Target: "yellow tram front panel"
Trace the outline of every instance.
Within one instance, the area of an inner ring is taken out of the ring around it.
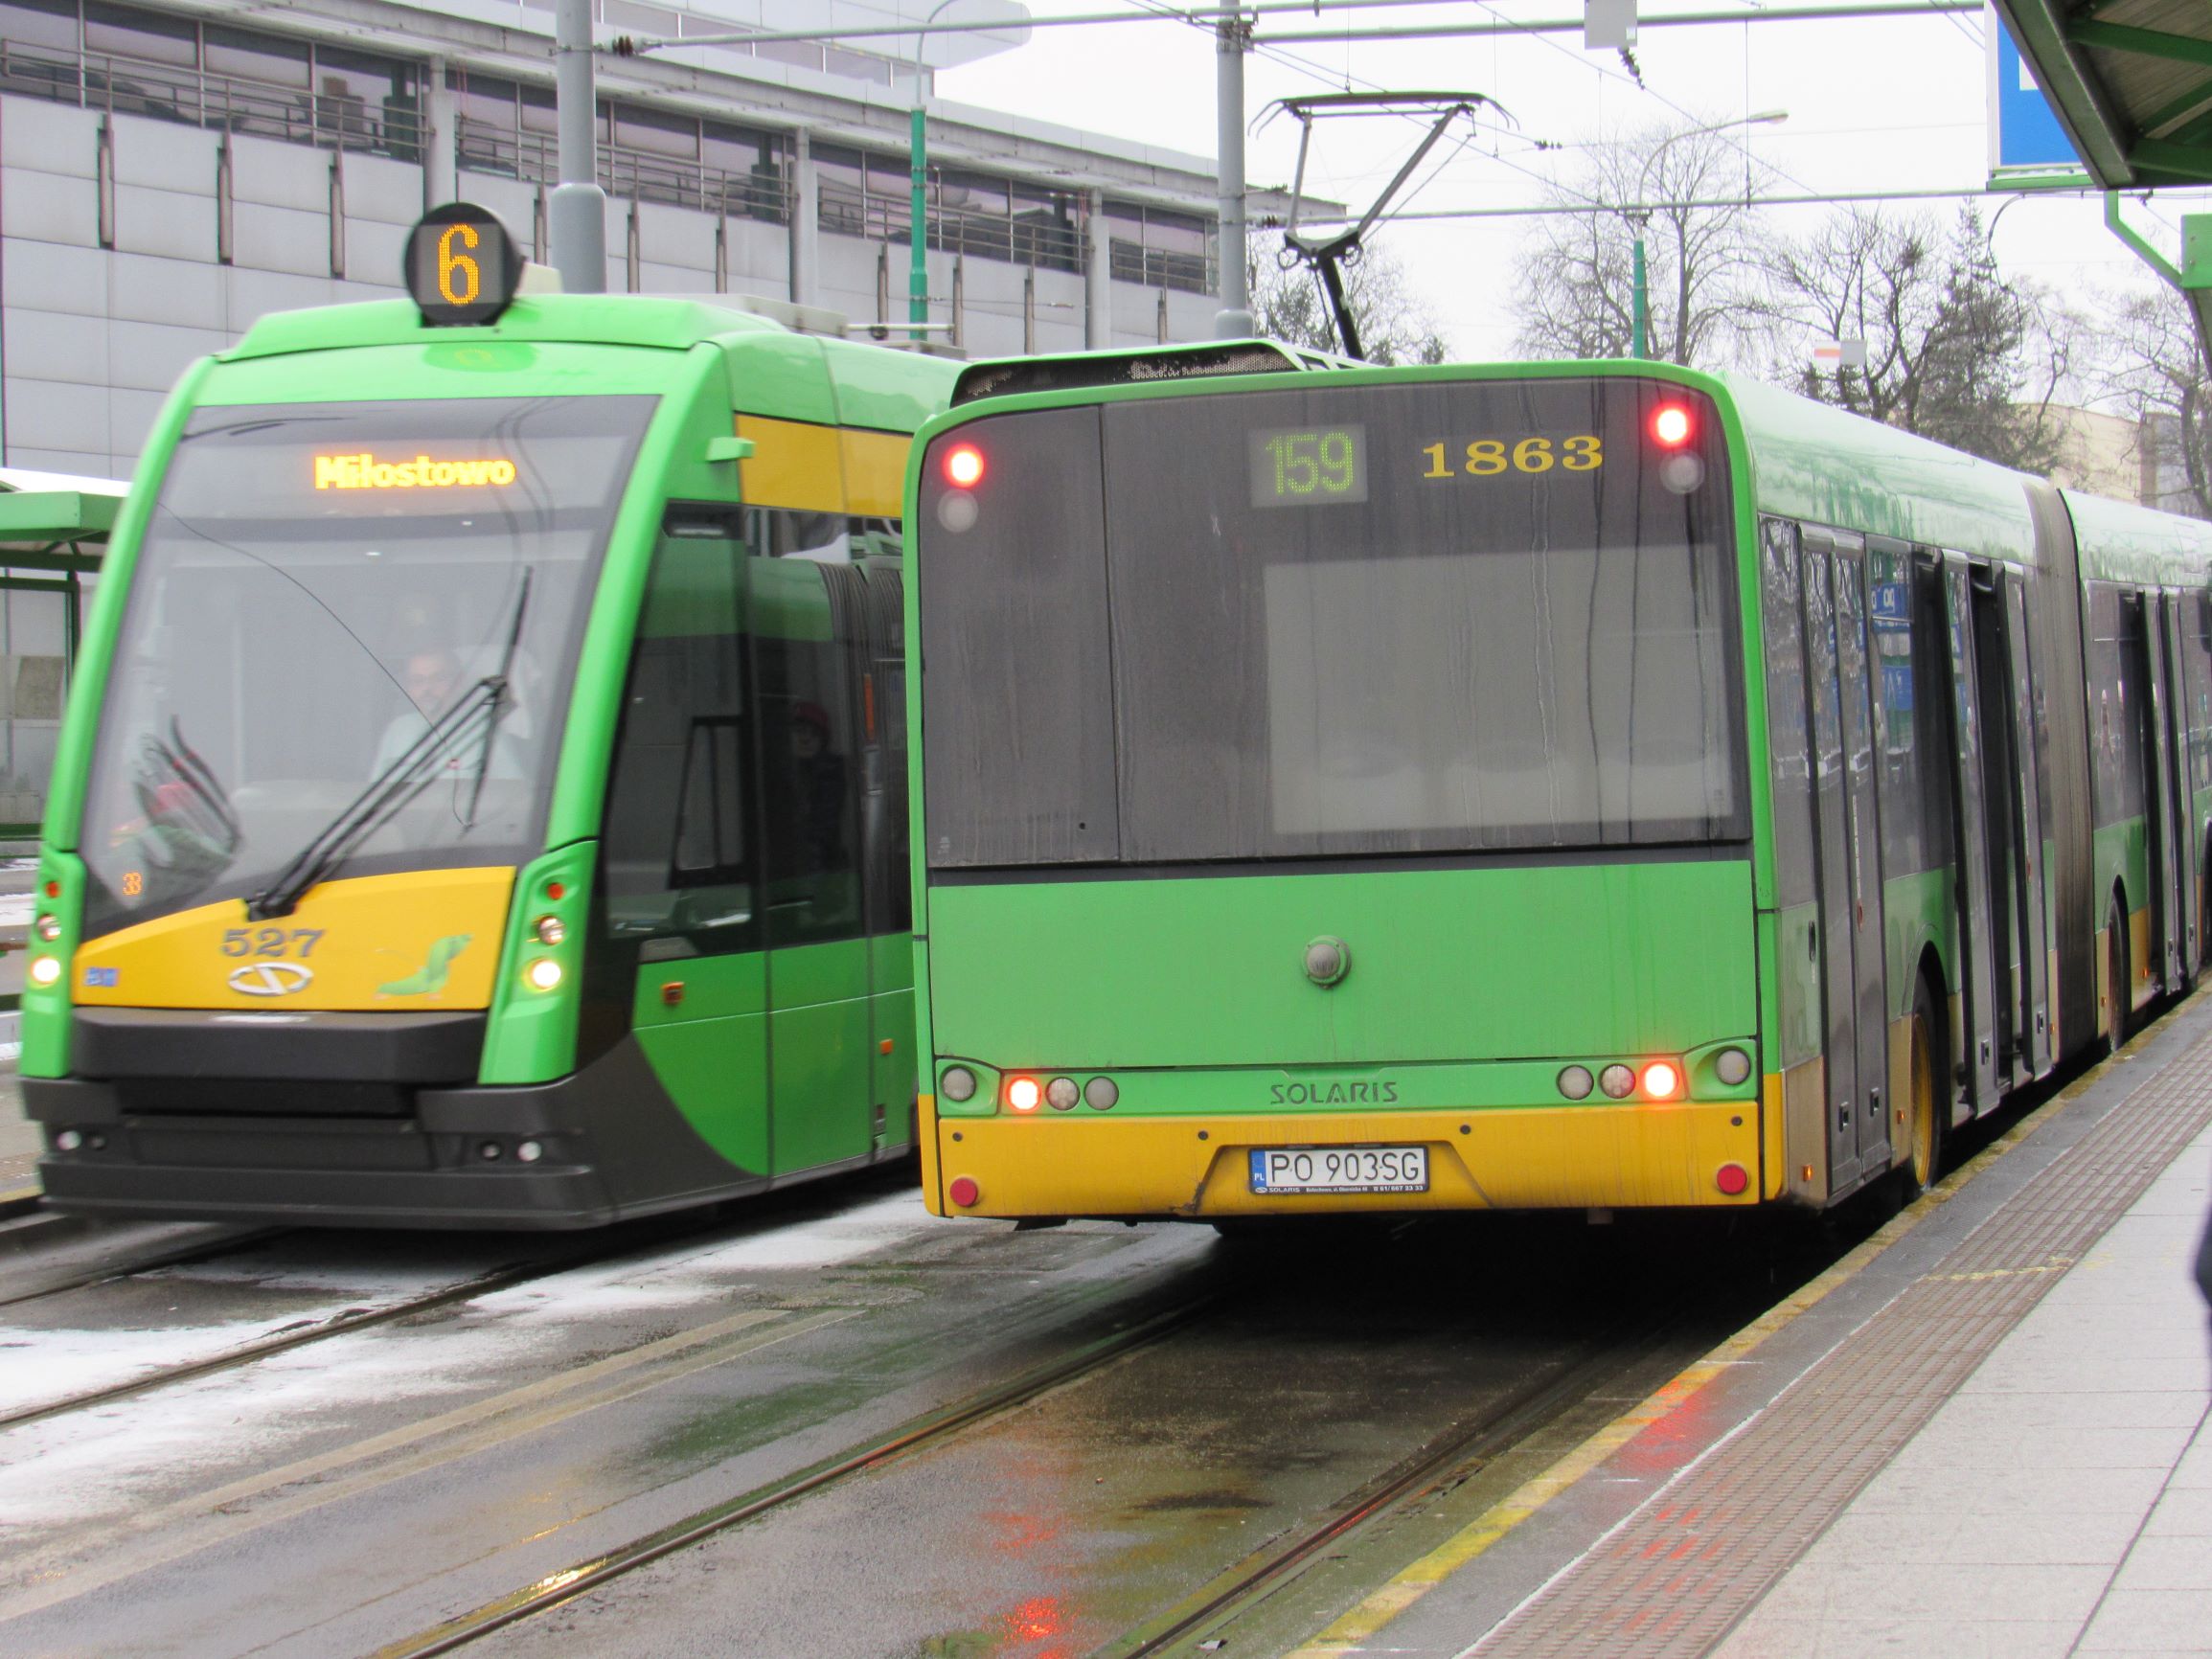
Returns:
[[[79,1006],[258,1011],[463,1011],[489,1008],[514,876],[513,867],[484,867],[366,876],[324,883],[308,891],[291,915],[255,922],[237,898],[182,911],[95,938],[77,950],[71,997]]]

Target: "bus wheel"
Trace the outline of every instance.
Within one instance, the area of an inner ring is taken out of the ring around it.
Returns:
[[[1918,980],[1911,1017],[1909,1067],[1910,1111],[1908,1158],[1902,1170],[1904,1195],[1908,1200],[1926,1192],[1939,1176],[1948,1117],[1947,1102],[1936,1082],[1943,1070],[1936,1053],[1938,1027],[1932,994],[1925,975]]]
[[[2106,1043],[2108,1055],[2116,1055],[2126,1043],[2132,1008],[2132,988],[2129,978],[2130,956],[2126,917],[2115,898],[2108,919],[2108,972],[2110,1005]]]

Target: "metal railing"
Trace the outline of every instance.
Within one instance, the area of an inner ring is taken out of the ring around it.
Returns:
[[[1109,239],[1109,272],[1112,280],[1151,287],[1204,294],[1214,292],[1214,260],[1208,255],[1151,248],[1121,239]]]
[[[783,224],[790,221],[791,191],[783,170],[770,164],[738,171],[604,144],[598,147],[599,183],[610,195]],[[458,164],[461,169],[542,184],[558,183],[558,142],[553,134],[506,131],[464,116],[459,125]]]
[[[932,248],[1045,269],[1080,273],[1083,268],[1082,227],[1043,210],[999,215],[932,206],[926,221],[927,242]],[[910,196],[875,193],[839,181],[824,179],[819,186],[819,225],[825,231],[872,240],[903,243],[910,238],[912,220]]]
[[[423,123],[414,97],[388,97],[376,103],[357,96],[275,86],[247,80],[95,53],[77,54],[28,47],[0,38],[0,93],[49,100],[111,114],[127,114],[323,148],[372,152],[412,162],[420,162]]]

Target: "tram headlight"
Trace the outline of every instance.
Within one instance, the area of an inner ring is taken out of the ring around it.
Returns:
[[[32,984],[41,988],[51,988],[58,982],[62,974],[62,965],[57,957],[41,956],[34,959],[28,969],[28,977]]]
[[[560,984],[563,975],[560,964],[552,958],[537,958],[529,963],[522,972],[525,982],[531,989],[543,992],[551,991]]]
[[[1594,1084],[1593,1077],[1588,1068],[1578,1064],[1565,1067],[1559,1075],[1557,1084],[1560,1093],[1565,1098],[1575,1101],[1586,1099],[1592,1091]]]
[[[1714,1074],[1722,1084],[1733,1087],[1744,1083],[1749,1077],[1751,1070],[1751,1059],[1744,1050],[1732,1047],[1721,1050],[1714,1057]]]
[[[966,1067],[956,1065],[946,1069],[940,1079],[940,1093],[946,1100],[957,1103],[970,1100],[976,1092],[977,1080],[974,1073]]]
[[[548,947],[558,946],[564,942],[566,935],[565,923],[558,917],[551,914],[539,917],[533,924],[533,933],[538,943]]]
[[[1616,1100],[1624,1099],[1633,1092],[1635,1085],[1635,1074],[1629,1066],[1616,1063],[1603,1068],[1598,1079],[1599,1086],[1606,1095]]]
[[[42,913],[36,917],[32,931],[40,942],[51,943],[57,942],[61,933],[61,925],[57,917],[50,913]]]

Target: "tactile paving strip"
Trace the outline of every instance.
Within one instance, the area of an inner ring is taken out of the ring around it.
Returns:
[[[1619,1659],[1702,1655],[1715,1646],[1965,1380],[1999,1341],[2212,1120],[2212,1036],[2161,1069],[1919,1280],[1821,1360],[1732,1439],[1719,1446],[1470,1649],[1485,1659],[1586,1653]],[[1633,1463],[1638,1446],[1632,1442],[1614,1463]]]

